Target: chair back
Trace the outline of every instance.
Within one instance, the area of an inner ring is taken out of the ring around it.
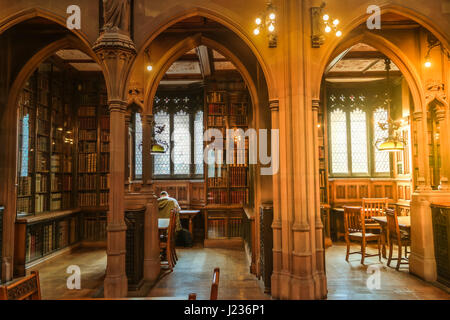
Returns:
[[[393,240],[398,242],[399,243],[400,243],[401,237],[397,214],[395,210],[393,209],[388,209],[390,208],[386,209],[387,226],[388,236],[389,240]]]
[[[195,293],[190,293],[188,299],[189,300],[196,300],[197,296],[197,294]]]
[[[214,270],[213,279],[212,283],[211,288],[210,300],[217,300],[218,296],[219,278],[220,273],[220,269],[219,268],[215,268]]]
[[[175,242],[175,238],[176,220],[176,215],[175,210],[172,209],[170,215],[169,224],[167,232],[167,243],[168,247],[171,246],[173,246]]]
[[[40,284],[38,271],[32,271],[30,275],[26,277],[7,286],[0,286],[0,300],[41,300]]]
[[[345,234],[360,232],[364,234],[365,230],[364,217],[361,208],[362,207],[344,206],[344,220]]]
[[[363,211],[365,215],[365,218],[370,218],[374,216],[384,216],[384,211],[385,213],[386,208],[388,208],[388,198],[363,198],[362,201],[362,205]]]

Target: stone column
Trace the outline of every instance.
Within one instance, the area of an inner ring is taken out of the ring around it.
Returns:
[[[449,152],[449,148],[444,146],[449,146],[448,128],[448,124],[446,120],[446,113],[444,108],[436,107],[436,112],[435,110],[437,124],[440,128],[439,136],[441,148],[440,149],[441,164],[440,173],[440,184],[439,189],[441,190],[448,191],[449,188],[448,183],[448,160],[450,160]]]
[[[273,272],[271,278],[271,290],[274,297],[280,297],[280,273],[282,269],[282,233],[280,209],[280,175],[278,171],[277,173],[273,175],[273,221],[272,225],[273,233]],[[272,125],[272,129],[277,130],[279,129],[279,100],[271,100],[269,106],[271,111]],[[275,152],[273,146],[271,152]],[[276,145],[277,149],[280,147]]]
[[[104,73],[108,91],[108,99],[109,103],[111,135],[110,140],[110,178],[109,207],[107,218],[107,264],[106,277],[104,283],[104,298],[112,298],[125,297],[127,293],[127,280],[125,266],[126,240],[126,226],[124,218],[125,158],[126,154],[125,145],[126,140],[125,121],[127,89],[127,77],[136,53],[134,45],[128,35],[116,32],[104,32],[97,40],[93,48],[99,59]]]
[[[423,134],[426,132],[426,128],[423,111],[417,111],[413,113],[413,118],[415,123],[416,131],[416,138],[415,136],[417,147],[417,163],[413,164],[418,168],[417,180],[413,182],[415,182],[417,191],[431,190],[430,183],[429,179],[426,178],[430,175],[429,174],[426,169],[429,168],[428,161],[428,151],[427,144],[428,146],[427,135]]]
[[[151,150],[152,125],[153,115],[149,114],[142,116],[143,124],[143,186],[142,190],[149,193],[149,198],[146,206],[147,208],[145,217],[144,254],[144,280],[155,281],[159,275],[160,269],[159,243],[158,226],[158,208],[153,184],[151,180],[152,165]]]

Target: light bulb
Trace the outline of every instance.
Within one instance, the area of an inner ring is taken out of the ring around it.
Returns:
[[[145,68],[149,71],[152,71],[153,67],[150,65],[149,65]]]
[[[269,31],[272,32],[276,29],[275,28],[273,24],[270,24],[270,26],[268,28]]]
[[[325,21],[328,21],[329,19],[329,17],[326,13],[323,17],[324,22]]]
[[[337,19],[336,18],[333,22],[333,23],[336,27],[339,23],[339,20]]]
[[[424,64],[426,68],[430,68],[432,64],[429,56],[427,55],[425,59],[425,64]]]
[[[270,13],[269,17],[271,20],[275,20],[276,17],[275,13]]]
[[[253,32],[255,35],[259,35],[260,31],[259,28],[255,28]]]
[[[339,29],[336,33],[336,36],[339,37],[343,34],[342,33]]]
[[[257,18],[255,21],[257,25],[260,25],[262,22],[261,18]]]
[[[325,32],[328,33],[331,31],[331,27],[330,26],[326,26],[325,28]]]

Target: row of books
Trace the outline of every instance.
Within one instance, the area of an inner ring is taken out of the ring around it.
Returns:
[[[78,157],[78,166],[79,172],[86,173],[95,173],[97,170],[97,155],[96,153],[93,153],[89,154],[79,154]]]
[[[247,107],[246,103],[233,103],[230,105],[230,109],[229,114],[232,115],[246,115],[247,113]]]
[[[228,236],[231,237],[241,237],[242,235],[242,220],[239,218],[232,218],[228,220]]]
[[[51,193],[50,209],[51,211],[60,210],[61,210],[62,206],[62,194],[60,193],[53,193],[52,195]]]
[[[326,189],[320,189],[320,202],[323,203],[328,203],[327,194]]]
[[[239,116],[229,116],[229,125],[232,126],[246,126],[247,124],[247,116],[242,116],[243,115]]]
[[[84,118],[80,118],[79,121],[79,129],[82,130],[92,130],[97,128],[96,118],[94,117],[86,117]]]
[[[100,195],[100,206],[107,206],[109,202],[109,193],[107,192],[101,192]]]
[[[31,106],[33,97],[33,93],[31,91],[23,90],[22,91],[20,95],[19,94],[18,104],[21,106],[27,107]]]
[[[72,157],[65,157],[63,163],[63,170],[65,173],[69,173],[72,172],[73,163],[72,161]]]
[[[110,130],[110,118],[107,116],[101,116],[100,119],[100,129],[103,130]]]
[[[208,187],[227,187],[228,183],[227,175],[226,174],[222,177],[215,177],[207,178],[207,183]]]
[[[49,172],[48,161],[47,155],[42,153],[43,152],[37,152],[37,168],[36,166],[37,171],[45,172]]]
[[[101,154],[100,159],[100,171],[103,172],[109,172],[110,164],[110,159],[109,154]]]
[[[103,139],[101,144],[100,147],[100,151],[105,153],[110,152],[110,144],[108,142],[104,143],[106,142],[102,142],[104,141]],[[109,135],[108,136],[109,138]]]
[[[214,219],[208,218],[208,239],[225,238],[226,236],[226,219],[224,218],[218,219]]]
[[[96,190],[97,183],[96,182],[97,178],[96,175],[92,175],[86,174],[88,175],[80,175],[78,178],[78,189],[81,190]]]
[[[208,105],[208,114],[219,114],[224,115],[226,112],[226,105],[222,104],[215,104],[211,103],[209,104]]]
[[[37,133],[44,136],[48,136],[50,131],[49,129],[50,127],[48,122],[44,120],[38,119],[37,124]]]
[[[225,116],[213,116],[209,115],[207,119],[207,125],[210,126],[225,126]]]
[[[48,176],[43,174],[36,174],[35,179],[35,192],[48,192]]]
[[[319,170],[319,179],[320,187],[326,187],[327,180],[326,173],[324,170]]]
[[[42,194],[36,194],[35,197],[35,212],[38,213],[48,211],[48,205],[47,203],[48,195]]]
[[[235,186],[247,186],[247,167],[234,167],[234,166],[229,168],[230,176],[230,184],[232,187]]]
[[[31,191],[32,177],[28,177],[19,177],[18,191],[17,191],[19,196],[24,196],[31,195]]]
[[[86,217],[84,220],[84,237],[86,240],[97,241],[105,240],[107,235],[106,227],[107,223],[106,219],[99,219],[96,217]]]
[[[220,189],[216,190],[212,189],[214,190],[209,190],[208,195],[208,203],[211,204],[227,204],[228,202],[228,191],[226,190],[222,190]]]
[[[38,103],[44,106],[48,106],[48,92],[38,90]]]
[[[78,202],[80,206],[81,207],[97,206],[97,194],[95,193],[79,193],[78,196]]]
[[[95,153],[97,149],[97,144],[96,142],[88,141],[80,141],[80,142],[78,146],[78,152],[83,153]]]
[[[93,141],[97,140],[97,131],[95,130],[79,130],[79,139],[80,141],[85,140],[93,140]]]
[[[100,188],[103,189],[109,189],[110,187],[110,181],[109,176],[103,175],[101,176],[100,177]]]
[[[96,107],[94,106],[82,106],[78,108],[78,116],[81,117],[95,117],[96,115]]]
[[[24,197],[20,198],[20,196],[17,200],[16,204],[16,208],[17,212],[30,213],[32,213],[32,204],[33,198],[31,197]]]
[[[219,92],[215,91],[213,92],[209,92],[207,95],[207,102],[210,103],[225,102],[226,93],[224,92]]]
[[[36,114],[38,119],[48,121],[49,118],[48,113],[48,108],[40,106],[37,106],[36,109]]]
[[[61,159],[60,155],[56,154],[53,154],[51,157],[51,171],[54,172],[60,172],[61,168]]]
[[[234,190],[230,191],[230,203],[233,204],[245,204],[247,203],[248,195],[248,189],[244,189],[242,190]]]

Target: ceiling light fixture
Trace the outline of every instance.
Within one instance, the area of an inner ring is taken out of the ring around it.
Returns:
[[[440,47],[442,54],[447,56],[448,60],[450,60],[450,53],[442,44],[439,40],[430,33],[429,32],[427,39],[427,43],[428,49],[425,58],[424,66],[429,69],[432,65],[432,63],[430,55],[431,50],[436,47]]]

